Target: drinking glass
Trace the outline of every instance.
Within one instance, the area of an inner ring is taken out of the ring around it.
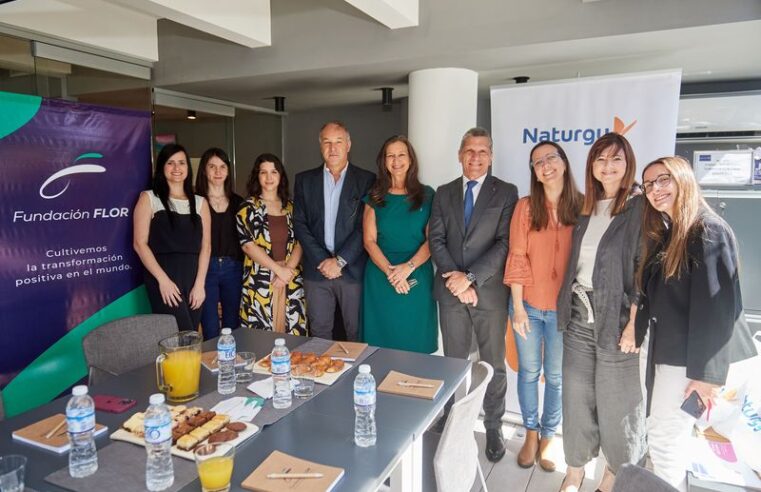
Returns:
[[[207,444],[197,447],[194,452],[194,455],[203,492],[229,492],[234,463],[235,447],[226,443],[220,443],[218,444]]]
[[[23,492],[24,486],[25,466],[28,459],[21,455],[6,455],[0,457],[0,492]]]
[[[314,392],[314,382],[313,378],[314,376],[313,367],[306,365],[300,365],[297,370],[291,372],[294,381],[293,392],[294,396],[300,399],[307,399],[313,396]]]
[[[159,346],[161,352],[156,361],[157,384],[160,391],[166,394],[168,402],[185,402],[198,397],[201,365],[201,350],[202,336],[196,331],[182,331],[160,341]]]
[[[238,359],[236,362],[236,381],[239,383],[247,383],[253,380],[253,375],[254,365],[256,361],[256,355],[252,352],[237,352]]]

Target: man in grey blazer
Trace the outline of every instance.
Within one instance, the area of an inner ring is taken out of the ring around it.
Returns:
[[[429,225],[429,242],[432,256],[437,268],[434,284],[434,295],[439,303],[440,319],[445,355],[466,359],[470,352],[472,337],[475,333],[481,359],[494,367],[494,376],[487,388],[484,403],[486,435],[487,439],[486,454],[490,461],[497,462],[506,454],[501,428],[501,419],[505,410],[506,378],[505,353],[505,340],[509,291],[502,282],[507,254],[510,222],[518,196],[516,187],[488,174],[492,159],[492,140],[487,130],[473,127],[462,138],[459,154],[463,175],[455,180],[439,187],[433,201]]]

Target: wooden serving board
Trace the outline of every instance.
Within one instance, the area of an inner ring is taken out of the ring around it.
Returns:
[[[127,442],[141,446],[145,445],[144,439],[139,437],[123,428],[121,428],[110,435],[110,439]],[[245,441],[259,432],[259,427],[250,423],[243,422],[247,426],[246,430],[239,432],[237,438],[226,443],[236,446]],[[176,456],[189,460],[194,460],[193,452],[181,450],[174,444],[171,449],[171,453]],[[206,440],[199,442],[199,445],[206,443]]]

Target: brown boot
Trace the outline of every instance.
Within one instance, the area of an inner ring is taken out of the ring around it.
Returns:
[[[527,430],[523,446],[517,456],[517,462],[520,467],[525,468],[530,468],[534,465],[539,447],[539,440],[538,431],[532,430]]]
[[[548,472],[554,472],[556,468],[555,462],[553,460],[550,452],[552,440],[554,438],[541,438],[539,442],[539,446],[537,457],[540,467],[544,470]]]

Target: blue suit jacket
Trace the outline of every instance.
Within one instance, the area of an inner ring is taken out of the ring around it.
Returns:
[[[296,174],[294,190],[294,225],[296,237],[303,249],[303,275],[308,280],[325,280],[316,267],[324,260],[334,256],[325,246],[324,237],[324,222],[325,218],[323,177],[324,164],[319,167]],[[343,258],[348,263],[343,269],[342,278],[354,282],[361,282],[367,257],[363,244],[363,234],[362,230],[363,208],[362,198],[367,194],[375,179],[375,175],[349,163],[340,197],[335,229],[335,255]]]

